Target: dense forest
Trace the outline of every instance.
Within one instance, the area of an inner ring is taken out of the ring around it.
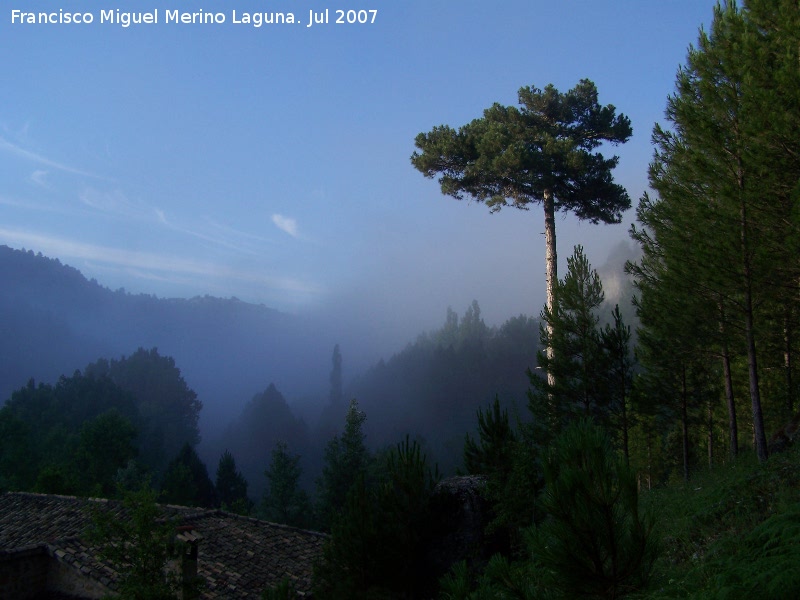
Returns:
[[[330,533],[323,562],[317,566],[315,598],[505,598],[736,597],[767,591],[770,598],[798,596],[798,452],[790,446],[798,425],[798,296],[800,281],[800,9],[794,0],[749,0],[743,8],[732,2],[717,5],[712,25],[689,50],[666,106],[666,124],[654,126],[651,192],[639,199],[631,235],[641,253],[627,264],[636,315],[606,300],[602,279],[581,246],[572,249],[562,278],[555,268],[555,211],[571,212],[591,222],[615,223],[632,202],[611,177],[617,159],[600,154],[601,143],[625,143],[631,123],[611,105],[599,106],[594,83],[584,79],[571,90],[521,88],[518,107],[495,105],[458,130],[445,124],[417,137],[412,163],[425,177],[438,177],[443,194],[484,203],[492,210],[542,204],[547,234],[548,299],[537,318],[520,315],[495,328],[485,325],[476,301],[461,315],[448,308],[444,323],[348,382],[343,377],[346,349],[334,344],[326,364],[305,375],[328,383],[320,416],[309,423],[267,374],[250,401],[201,446],[198,424],[203,405],[171,356],[140,348],[126,358],[100,358],[54,383],[19,382],[0,411],[0,489],[109,496],[152,486],[161,501],[211,506]],[[445,564],[436,560],[438,483],[456,472],[477,486],[488,508],[482,540]],[[68,289],[79,273],[23,253],[13,258],[46,268],[37,289]],[[41,335],[70,334],[49,306],[25,302],[21,292],[2,301],[40,315]],[[19,343],[19,352],[36,352],[24,330],[7,330],[5,337]],[[288,584],[268,597],[292,597]],[[83,317],[90,321],[97,309],[86,305]]]
[[[165,299],[143,294],[131,294],[122,289],[112,291],[83,276],[77,269],[31,251],[19,251],[0,245],[0,310],[4,317],[0,323],[0,398],[6,398],[33,376],[37,381],[54,382],[63,374],[70,374],[101,357],[118,358],[142,348],[158,348],[162,354],[172,357],[205,405],[200,420],[205,435],[220,433],[218,425],[229,421],[255,392],[266,387],[271,380],[292,392],[298,404],[324,387],[330,351],[335,342],[328,323],[295,317],[264,306],[250,304],[233,298],[225,299],[206,296],[187,299],[173,298]],[[322,372],[318,383],[307,375],[309,370]]]

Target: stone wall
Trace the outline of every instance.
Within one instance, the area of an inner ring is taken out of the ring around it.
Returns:
[[[0,598],[7,600],[26,600],[46,590],[48,565],[51,560],[43,548],[36,547],[25,550],[20,550],[13,553],[0,553]]]
[[[99,599],[107,596],[112,592],[100,582],[70,565],[62,562],[49,555],[44,547],[34,547],[12,552],[0,552],[0,600],[27,600],[31,598],[46,596],[45,592],[57,592],[71,597],[92,600]]]
[[[95,600],[112,595],[111,590],[98,581],[94,579],[87,573],[82,571],[74,566],[62,562],[54,558],[50,558],[50,563],[47,575],[46,590],[56,592],[79,598]]]

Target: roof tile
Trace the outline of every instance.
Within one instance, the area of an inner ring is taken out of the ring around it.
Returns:
[[[209,510],[171,505],[161,506],[164,516],[175,518],[183,526],[181,534],[187,541],[199,540],[198,573],[205,581],[200,598],[259,598],[265,588],[276,585],[288,574],[300,594],[306,597],[310,594],[313,563],[321,557],[325,535],[216,510]],[[121,503],[114,501],[39,494],[10,492],[0,495],[0,553],[11,554],[39,547],[57,560],[67,564],[111,589],[115,589],[118,576],[115,566],[100,559],[95,548],[84,541],[86,531],[91,522],[89,507],[99,507],[125,519],[125,510]]]

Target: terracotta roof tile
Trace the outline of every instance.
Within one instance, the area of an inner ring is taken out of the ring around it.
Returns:
[[[167,505],[161,507],[164,515],[176,519],[181,526],[180,534],[188,541],[198,539],[199,545],[198,574],[205,580],[200,598],[260,598],[262,591],[288,576],[300,594],[310,594],[313,563],[321,557],[325,535],[219,511]],[[125,518],[124,506],[115,501],[26,493],[5,493],[0,496],[0,557],[38,548],[112,590],[116,588],[117,572],[112,564],[101,561],[94,547],[84,541],[85,532],[91,521],[89,506],[98,507]]]

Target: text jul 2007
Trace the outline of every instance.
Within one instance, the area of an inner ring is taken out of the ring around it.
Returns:
[[[248,25],[257,28],[267,25],[290,24],[305,24],[307,29],[313,26],[330,24],[343,25],[374,24],[377,19],[377,9],[326,9],[322,11],[309,10],[308,20],[303,22],[292,12],[244,12],[231,10],[229,22],[226,13],[200,10],[189,12],[166,9],[157,9],[141,12],[128,12],[118,9],[100,10],[98,16],[91,12],[74,12],[62,10],[46,12],[29,12],[13,9],[11,13],[11,24],[32,25],[86,25],[94,23],[118,25],[125,28],[135,25],[180,24],[190,24],[217,25],[227,23]]]

